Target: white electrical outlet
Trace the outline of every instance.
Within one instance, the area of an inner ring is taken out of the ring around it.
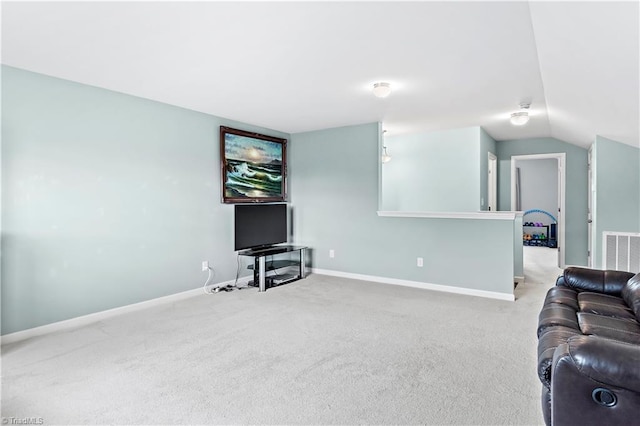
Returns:
[[[329,256],[330,258],[334,258],[335,256],[335,250],[331,249],[329,251]]]
[[[209,262],[207,261],[202,261],[202,271],[207,271],[209,268]]]
[[[417,260],[417,267],[423,267],[423,259],[422,257],[418,257]]]

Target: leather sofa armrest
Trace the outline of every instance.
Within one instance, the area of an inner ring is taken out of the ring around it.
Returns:
[[[633,277],[633,273],[623,271],[605,270],[601,270],[578,267],[569,267],[564,270],[561,284],[579,291],[587,291],[607,294],[620,297],[623,288],[629,279]]]
[[[637,414],[640,410],[640,346],[595,336],[574,336],[557,348],[554,355],[551,376],[551,424],[559,425],[580,424],[634,424],[638,419]]]
[[[640,345],[594,336],[574,336],[567,339],[568,353],[572,361],[581,373],[592,380],[602,383],[640,393]],[[556,360],[554,355],[554,365]]]
[[[543,333],[539,338],[538,345],[538,376],[541,382],[545,387],[550,388],[551,386],[551,371],[554,358],[554,354],[559,345],[565,344],[568,340],[570,338],[577,335],[581,335],[581,331],[560,325],[556,325]]]

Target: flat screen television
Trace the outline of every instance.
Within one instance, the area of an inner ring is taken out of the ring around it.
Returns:
[[[287,204],[281,203],[276,204],[235,204],[234,221],[235,250],[252,249],[264,248],[276,244],[286,242],[288,238],[287,217]]]

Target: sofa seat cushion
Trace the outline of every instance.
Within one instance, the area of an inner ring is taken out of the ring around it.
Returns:
[[[580,331],[581,330],[577,320],[576,310],[572,307],[559,303],[549,303],[544,306],[539,315],[538,327],[537,332],[537,336],[540,337],[545,331],[551,327],[562,326]]]
[[[545,298],[544,305],[547,305],[551,303],[559,303],[570,307],[577,311],[579,310],[578,301],[579,294],[576,290],[566,287],[560,287],[556,286],[549,289]]]
[[[580,329],[584,335],[594,335],[630,343],[635,343],[640,344],[640,324],[634,320],[615,318],[589,313],[578,312],[577,316]]]
[[[581,312],[605,316],[610,317],[635,321],[635,317],[632,311],[625,306],[614,304],[604,303],[600,303],[593,301],[587,301],[579,300],[579,307]]]
[[[603,304],[607,304],[624,308],[629,309],[629,308],[623,299],[619,297],[600,293],[590,292],[582,292],[577,295],[578,302],[590,302]]]

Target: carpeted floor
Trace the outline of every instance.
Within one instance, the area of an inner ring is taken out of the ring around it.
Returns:
[[[516,287],[516,303],[317,275],[261,293],[253,289],[204,295],[115,317],[89,326],[6,345],[2,349],[2,416],[6,418],[42,418],[45,424],[529,424],[543,424],[539,402],[540,384],[536,375],[536,319],[546,291],[561,271],[554,266],[555,250],[541,247],[525,247],[525,283]]]

